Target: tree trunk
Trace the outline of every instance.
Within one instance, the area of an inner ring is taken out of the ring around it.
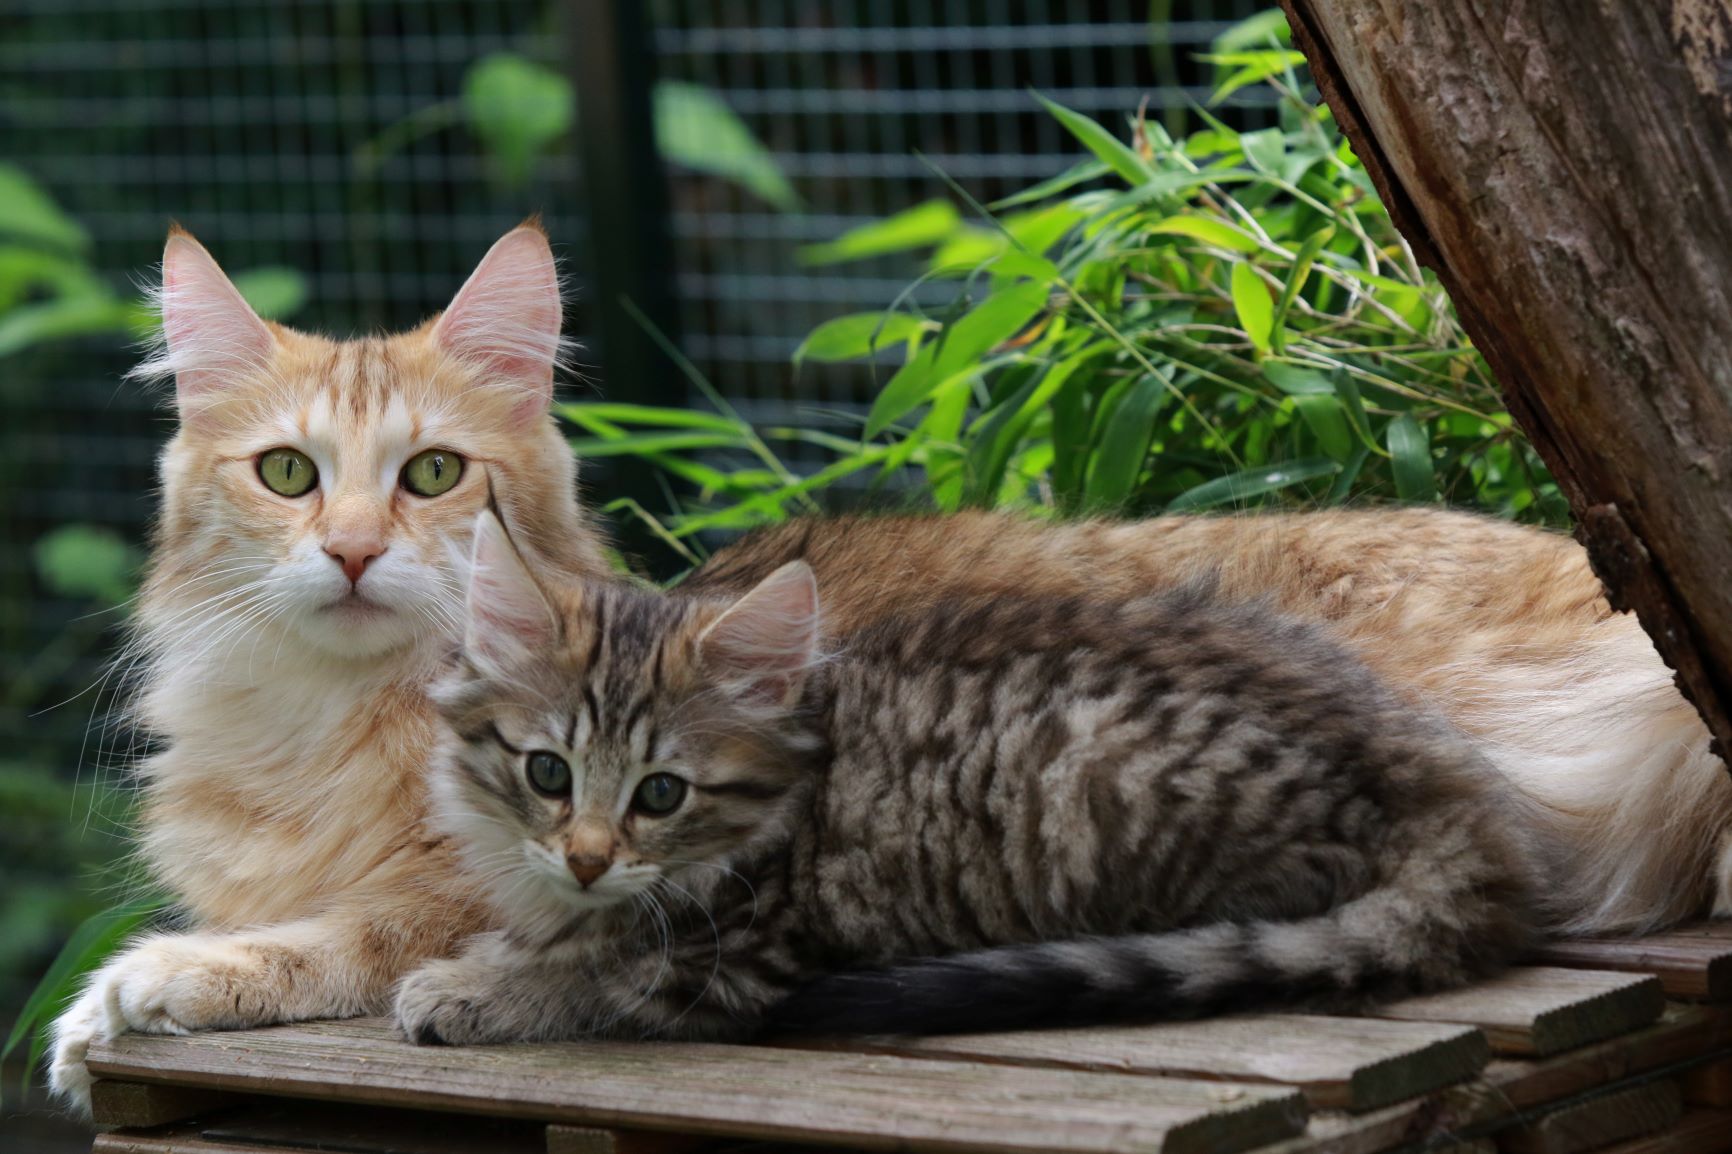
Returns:
[[[1578,520],[1578,533],[1615,606],[1633,608],[1725,752],[1732,749],[1732,0],[1281,0],[1321,90],[1420,259],[1436,270],[1502,385],[1512,412],[1558,479]]]

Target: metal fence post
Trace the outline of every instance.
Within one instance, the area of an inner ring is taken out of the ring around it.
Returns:
[[[592,287],[591,316],[602,372],[601,388],[609,399],[656,405],[684,402],[684,381],[625,303],[630,302],[671,340],[678,340],[667,183],[656,144],[653,102],[655,55],[645,6],[637,0],[570,0],[567,11],[570,68],[578,100],[577,133],[589,237],[586,278]],[[654,511],[666,508],[654,466],[632,458],[614,458],[607,470],[589,469],[593,500],[630,496]],[[623,544],[632,549],[645,545],[647,536],[622,517]],[[606,483],[607,492],[594,491],[597,479]]]

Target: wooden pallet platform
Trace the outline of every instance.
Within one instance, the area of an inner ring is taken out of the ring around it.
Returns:
[[[1717,925],[1630,943],[1578,943],[1470,989],[1384,1006],[1364,1018],[1269,1013],[1187,1023],[934,1038],[833,1039],[820,1044],[736,1046],[608,1043],[468,1048],[415,1047],[398,1039],[387,1021],[361,1020],[179,1037],[129,1035],[92,1051],[98,1120],[112,1127],[95,1145],[106,1154],[213,1154],[289,1146],[382,1154],[542,1154],[688,1154],[697,1147],[748,1147],[756,1154],[801,1147],[948,1152],[1237,1154],[1373,1154],[1426,1147],[1503,1154],[1732,1154],[1725,1121],[1732,1116],[1732,1007],[1721,974],[1732,938]],[[1662,990],[1701,1000],[1666,1004]]]

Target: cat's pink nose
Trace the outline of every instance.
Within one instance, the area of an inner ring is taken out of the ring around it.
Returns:
[[[571,873],[580,884],[587,887],[607,872],[611,864],[611,857],[591,854],[568,854],[566,860]]]
[[[325,552],[340,564],[345,575],[352,585],[358,582],[370,562],[385,551],[385,546],[375,539],[350,539],[334,538],[325,544]]]

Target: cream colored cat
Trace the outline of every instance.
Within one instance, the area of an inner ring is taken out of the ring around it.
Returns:
[[[526,225],[497,242],[442,316],[402,336],[335,342],[260,321],[193,237],[176,231],[166,243],[162,297],[165,348],[142,372],[175,376],[180,429],[162,454],[163,510],[136,626],[143,681],[136,718],[162,745],[142,766],[142,853],[157,878],[180,899],[196,931],[148,936],[107,964],[57,1024],[50,1077],[56,1090],[84,1106],[90,1081],[83,1062],[90,1042],[128,1029],[167,1032],[379,1011],[401,972],[481,926],[467,888],[453,882],[447,845],[424,832],[420,774],[434,725],[422,687],[453,641],[461,615],[471,525],[491,495],[538,563],[598,576],[608,570],[597,539],[578,511],[573,458],[548,413],[562,313],[553,257],[540,228]]]
[[[603,576],[606,560],[576,504],[572,459],[547,413],[561,327],[557,278],[544,236],[524,227],[498,242],[442,317],[399,337],[335,342],[259,322],[195,240],[171,235],[164,259],[165,352],[143,371],[174,376],[182,428],[163,454],[164,511],[137,625],[144,676],[136,713],[160,749],[142,765],[144,858],[181,901],[194,930],[142,939],[106,966],[57,1024],[50,1079],[74,1103],[87,1102],[89,1043],[127,1029],[174,1031],[385,1011],[398,978],[488,924],[449,847],[427,831],[424,765],[434,730],[424,686],[458,636],[470,527],[491,491],[528,560],[580,578]],[[1579,864],[1556,900],[1579,932],[1652,928],[1705,911],[1732,912],[1732,782],[1636,621],[1607,607],[1581,549],[1567,538],[1466,514],[1409,510],[1051,525],[994,515],[793,523],[722,551],[683,588],[716,593],[744,590],[786,559],[805,556],[824,582],[829,623],[843,630],[891,607],[978,590],[1143,592],[1218,571],[1231,591],[1268,593],[1283,610],[1320,623],[1402,694],[1443,711],[1548,815]]]

